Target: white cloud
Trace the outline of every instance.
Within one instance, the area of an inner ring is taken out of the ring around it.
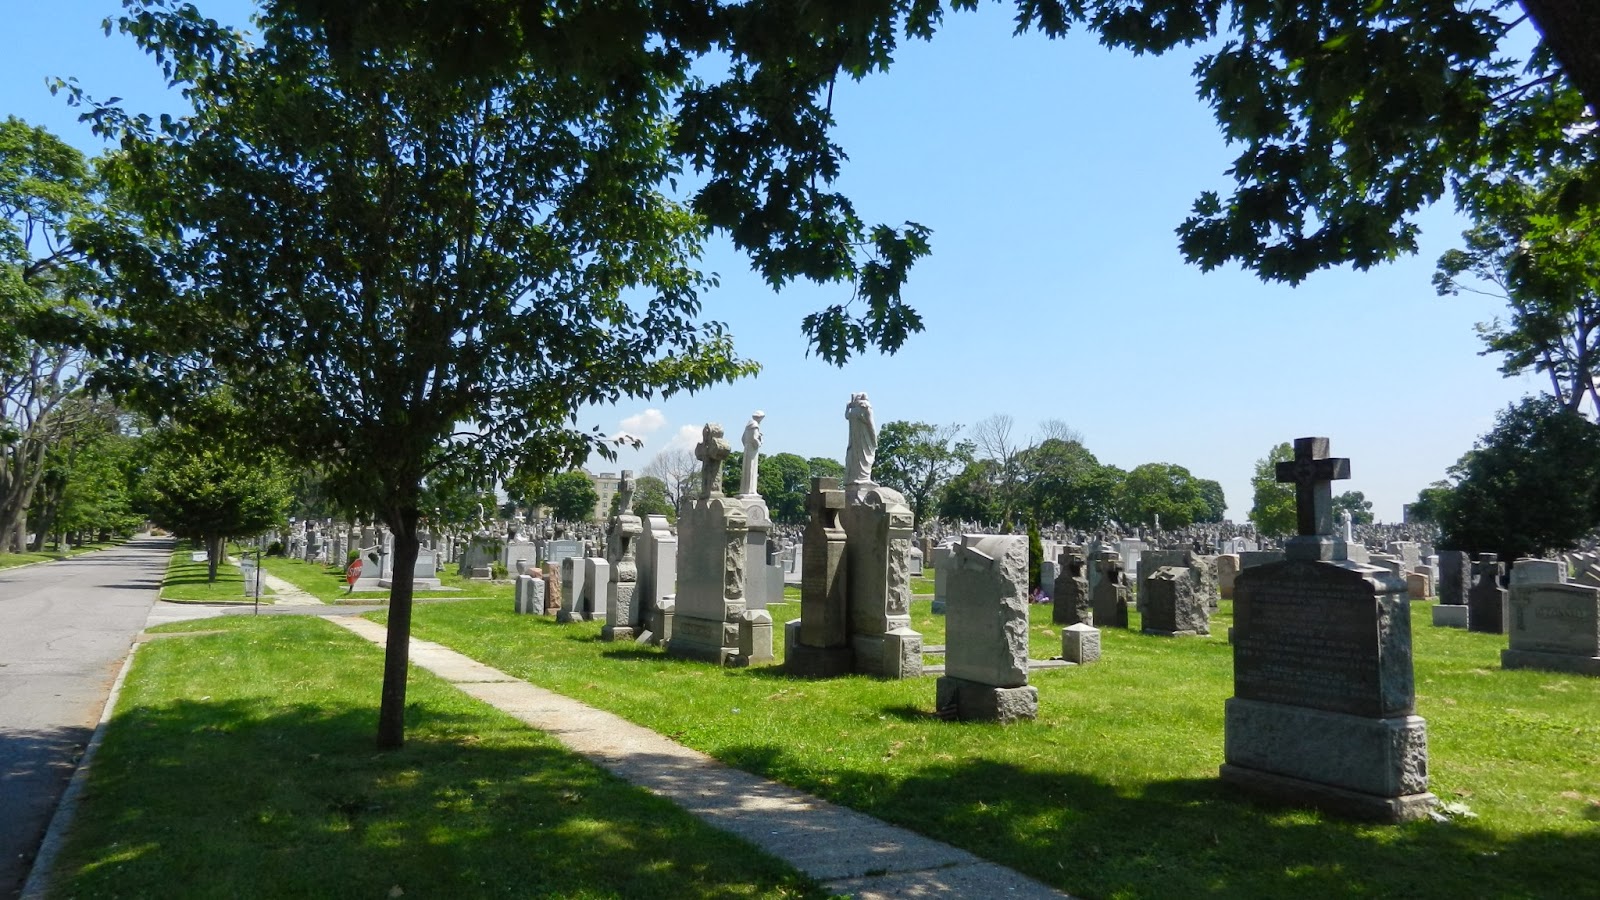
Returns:
[[[677,431],[663,446],[663,450],[685,447],[694,447],[700,442],[702,435],[702,426],[682,425]]]
[[[623,431],[636,436],[649,434],[658,430],[667,424],[667,418],[661,410],[653,408],[649,408],[642,412],[625,418],[619,423]]]

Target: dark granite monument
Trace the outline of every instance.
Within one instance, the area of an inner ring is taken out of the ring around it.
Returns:
[[[1236,580],[1233,635],[1235,695],[1226,702],[1224,782],[1288,803],[1312,805],[1343,815],[1391,823],[1425,816],[1437,799],[1427,791],[1426,722],[1415,714],[1409,607],[1404,582],[1382,569],[1337,558],[1339,546],[1332,533],[1331,480],[1349,478],[1348,460],[1328,458],[1326,438],[1301,438],[1295,442],[1296,460],[1278,464],[1277,480],[1296,483],[1299,535],[1287,541],[1285,561],[1243,569]]]

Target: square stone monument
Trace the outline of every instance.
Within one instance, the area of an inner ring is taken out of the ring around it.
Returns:
[[[1059,558],[1059,575],[1055,578],[1052,593],[1052,623],[1061,625],[1084,624],[1093,625],[1094,616],[1089,593],[1089,584],[1085,571],[1087,563],[1084,547],[1069,545],[1063,548]]]
[[[636,544],[644,529],[640,518],[632,513],[633,476],[631,471],[624,470],[619,481],[619,511],[607,526],[607,559],[610,565],[610,575],[605,601],[605,622],[601,634],[602,641],[630,640],[646,626],[638,596]]]
[[[1508,632],[1510,646],[1501,655],[1503,669],[1528,668],[1600,676],[1600,587],[1565,582],[1564,564],[1555,561],[1519,559],[1513,566],[1509,602]]]
[[[1505,632],[1505,611],[1508,601],[1508,591],[1501,586],[1502,565],[1495,553],[1481,553],[1474,567],[1475,579],[1468,596],[1468,630],[1474,632],[1501,634]]]
[[[1129,628],[1128,608],[1129,592],[1124,573],[1123,556],[1114,550],[1102,550],[1091,563],[1099,574],[1093,581],[1091,598],[1094,624],[1100,628]]]
[[[895,679],[921,676],[921,635],[910,628],[909,553],[913,518],[910,508],[898,492],[869,483],[846,490],[846,506],[841,520],[846,534],[845,569],[852,644],[857,672]]]
[[[1143,590],[1146,594],[1142,624],[1142,633],[1172,637],[1209,635],[1209,611],[1204,599],[1195,591],[1192,570],[1187,568],[1164,566],[1151,573],[1145,582]]]
[[[1393,823],[1425,816],[1437,800],[1428,790],[1425,720],[1415,714],[1409,606],[1403,583],[1380,569],[1334,558],[1331,481],[1349,477],[1348,460],[1328,458],[1326,438],[1302,438],[1295,441],[1295,460],[1278,464],[1277,479],[1296,484],[1299,535],[1287,542],[1286,561],[1244,569],[1235,583],[1234,655],[1235,695],[1226,702],[1223,781],[1242,789],[1291,803],[1314,805],[1342,815]]]

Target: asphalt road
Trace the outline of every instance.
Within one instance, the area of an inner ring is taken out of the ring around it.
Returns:
[[[119,547],[70,559],[0,572],[0,899],[19,894],[53,811],[100,716],[112,684],[134,638],[144,627],[157,596],[173,542],[170,538],[140,538]]]

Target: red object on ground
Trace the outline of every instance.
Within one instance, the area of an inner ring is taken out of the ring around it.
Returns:
[[[351,561],[346,570],[346,579],[348,584],[352,586],[359,579],[363,566],[363,561],[359,558]]]

